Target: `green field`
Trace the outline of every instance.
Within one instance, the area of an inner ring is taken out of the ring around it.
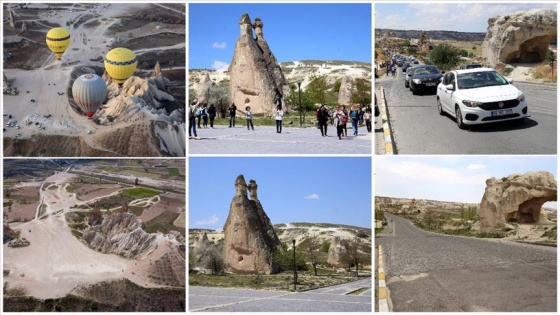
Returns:
[[[180,232],[183,235],[185,235],[185,228],[180,228],[173,225],[173,223],[179,215],[179,213],[169,211],[165,211],[160,215],[153,219],[145,223],[145,228],[144,230],[148,233],[152,233],[161,232],[165,234],[172,230]]]
[[[162,192],[146,188],[138,187],[136,188],[126,189],[122,191],[124,195],[134,199],[139,199],[143,198],[152,197],[160,194]]]
[[[174,176],[179,176],[180,174],[180,173],[179,169],[175,168],[169,168],[168,169],[167,168],[169,175]]]

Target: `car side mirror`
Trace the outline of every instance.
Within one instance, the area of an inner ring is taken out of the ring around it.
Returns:
[[[510,78],[506,78],[507,82],[510,84],[514,83],[512,82],[514,81]]]
[[[449,84],[445,86],[446,90],[453,90],[455,89],[453,84]]]
[[[445,71],[441,71],[441,74],[445,74]]]

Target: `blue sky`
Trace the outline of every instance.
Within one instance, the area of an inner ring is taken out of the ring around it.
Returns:
[[[227,218],[231,201],[235,194],[234,183],[238,175],[243,174],[247,183],[253,178],[258,186],[258,197],[272,224],[297,222],[330,223],[351,225],[370,228],[372,216],[371,157],[341,157],[337,158],[309,157],[298,158],[294,157],[230,157],[226,158],[214,157],[189,158],[189,228],[222,229]]]
[[[527,3],[518,2],[516,3],[377,3],[374,5],[375,9],[375,28],[383,28],[409,30],[446,30],[464,32],[486,32],[488,25],[488,19],[497,15],[506,15],[520,11],[524,11],[536,8],[546,8],[557,10],[557,5],[554,3],[534,3],[528,0]]]
[[[417,157],[395,156],[388,157],[382,156],[375,156],[375,196],[381,196],[438,200],[471,203],[479,203],[484,193],[486,180],[491,177],[501,178],[517,173],[521,174],[528,171],[549,171],[557,180],[557,158],[552,156],[435,156]],[[545,207],[556,208],[556,202],[545,203]]]
[[[248,13],[251,21],[258,17],[263,21],[263,36],[279,62],[305,60],[337,60],[371,62],[372,14],[372,5],[365,3],[296,4],[284,3],[254,4],[189,4],[189,69],[215,69],[227,66],[232,59],[236,41],[239,35],[239,20],[243,13]]]

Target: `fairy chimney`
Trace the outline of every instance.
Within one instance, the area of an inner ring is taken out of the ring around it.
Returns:
[[[250,106],[254,114],[259,115],[263,114],[271,116],[274,110],[278,104],[282,105],[283,109],[286,109],[283,99],[284,95],[288,90],[288,85],[280,66],[264,38],[263,31],[263,22],[257,17],[252,25],[248,14],[243,14],[239,20],[240,34],[237,40],[233,57],[229,67],[230,79],[230,94],[233,102],[239,108],[244,108]],[[256,38],[252,35],[255,30]]]
[[[273,254],[280,245],[280,241],[274,230],[274,229],[260,202],[257,198],[257,183],[252,179],[248,187],[243,176],[239,175],[235,182],[235,194],[230,206],[230,211],[224,227],[224,256],[225,260],[230,267],[231,272],[237,273],[248,274],[260,273],[271,274],[279,271],[279,266],[272,261]],[[249,189],[251,200],[247,195]]]

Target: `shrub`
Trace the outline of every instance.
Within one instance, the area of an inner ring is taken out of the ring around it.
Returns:
[[[456,67],[461,61],[460,57],[461,55],[459,49],[449,44],[445,43],[442,43],[435,46],[429,55],[431,62],[441,69],[446,70]]]

